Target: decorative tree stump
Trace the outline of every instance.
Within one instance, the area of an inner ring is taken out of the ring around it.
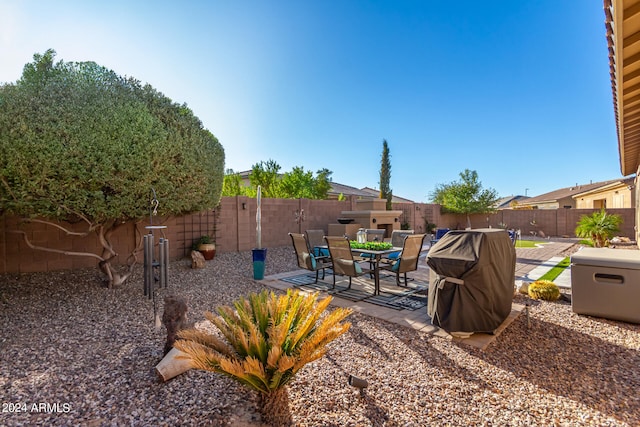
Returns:
[[[186,313],[188,309],[186,301],[184,298],[172,295],[167,295],[164,300],[164,312],[162,318],[163,323],[167,329],[167,338],[164,350],[164,356],[171,350],[176,339],[177,334],[181,329],[185,329],[189,327]]]

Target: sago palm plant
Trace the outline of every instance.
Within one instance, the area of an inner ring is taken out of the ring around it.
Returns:
[[[191,365],[195,368],[221,373],[230,376],[260,393],[261,414],[264,422],[274,425],[288,425],[292,419],[288,409],[288,397],[286,386],[304,365],[323,356],[328,343],[348,331],[351,323],[341,323],[353,310],[346,308],[339,308],[322,317],[331,300],[330,296],[318,302],[318,293],[306,295],[288,289],[287,294],[278,296],[265,290],[258,294],[253,293],[234,302],[234,307],[224,306],[218,308],[219,317],[207,311],[204,316],[216,326],[224,338],[196,329],[183,330],[174,346],[188,355]]]
[[[622,218],[620,215],[612,214],[607,214],[603,208],[600,212],[595,212],[591,215],[583,215],[580,219],[576,228],[575,231],[577,237],[585,237],[590,238],[593,242],[595,247],[604,247],[607,241],[616,234],[620,232],[619,226],[622,222]]]

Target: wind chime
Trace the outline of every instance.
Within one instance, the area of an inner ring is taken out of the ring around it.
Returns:
[[[157,215],[157,211],[159,204],[155,190],[151,188],[149,211],[150,210],[149,225],[144,227],[150,232],[143,236],[144,256],[144,295],[153,300],[154,315],[156,327],[160,327],[160,318],[157,307],[156,288],[167,288],[168,282],[169,240],[161,237],[158,244],[158,255],[156,260],[155,253],[154,230],[160,230],[168,228],[163,225],[153,225],[153,217]]]

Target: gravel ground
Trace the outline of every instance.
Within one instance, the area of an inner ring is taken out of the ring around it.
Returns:
[[[443,425],[532,426],[640,426],[640,325],[575,315],[567,302],[539,302],[517,294],[515,301],[530,304],[530,316],[521,315],[484,351],[358,314],[350,316],[351,330],[330,345],[327,356],[305,367],[289,387],[290,409],[296,426],[439,426]],[[0,425],[169,426],[260,426],[254,394],[227,378],[213,373],[191,370],[165,383],[159,383],[152,369],[162,357],[166,330],[154,328],[153,303],[142,295],[142,275],[139,269],[124,287],[106,290],[96,269],[0,276]],[[190,321],[202,322],[204,312],[262,287],[251,279],[251,253],[221,253],[202,270],[192,270],[188,260],[172,263],[169,292],[188,298]],[[267,275],[296,269],[293,254],[289,248],[269,248]],[[362,393],[346,384],[349,373],[367,380],[370,386]]]

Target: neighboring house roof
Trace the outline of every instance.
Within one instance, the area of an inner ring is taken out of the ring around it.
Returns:
[[[640,63],[639,59],[640,43],[640,0],[604,0],[605,24],[609,55],[610,75],[617,132],[621,173],[626,176],[637,172],[640,156],[640,103],[636,102],[640,99]]]
[[[528,196],[518,195],[511,195],[513,196],[504,197],[498,200],[494,206],[497,209],[505,209],[510,208],[511,202],[515,201],[519,203],[523,200],[529,199],[529,197]]]
[[[381,190],[368,187],[365,187],[360,190],[367,193],[372,197],[378,198]],[[413,203],[413,201],[408,199],[397,196],[392,193],[392,203]]]
[[[373,197],[369,193],[358,188],[338,183],[331,181],[332,188],[329,190],[328,195],[333,195],[337,196],[342,193],[345,196],[353,196],[369,198]]]
[[[578,185],[564,188],[540,195],[529,198],[519,203],[520,206],[530,206],[534,205],[558,202],[560,200],[597,190],[604,189],[613,185],[619,184],[629,179],[633,180],[633,178],[628,178],[624,179],[617,179],[594,183]]]
[[[587,195],[597,193],[613,188],[623,186],[629,186],[634,185],[635,177],[630,177],[622,179],[614,180],[609,183],[593,189],[586,190],[582,192],[571,195],[575,200],[575,198],[587,196]]]

